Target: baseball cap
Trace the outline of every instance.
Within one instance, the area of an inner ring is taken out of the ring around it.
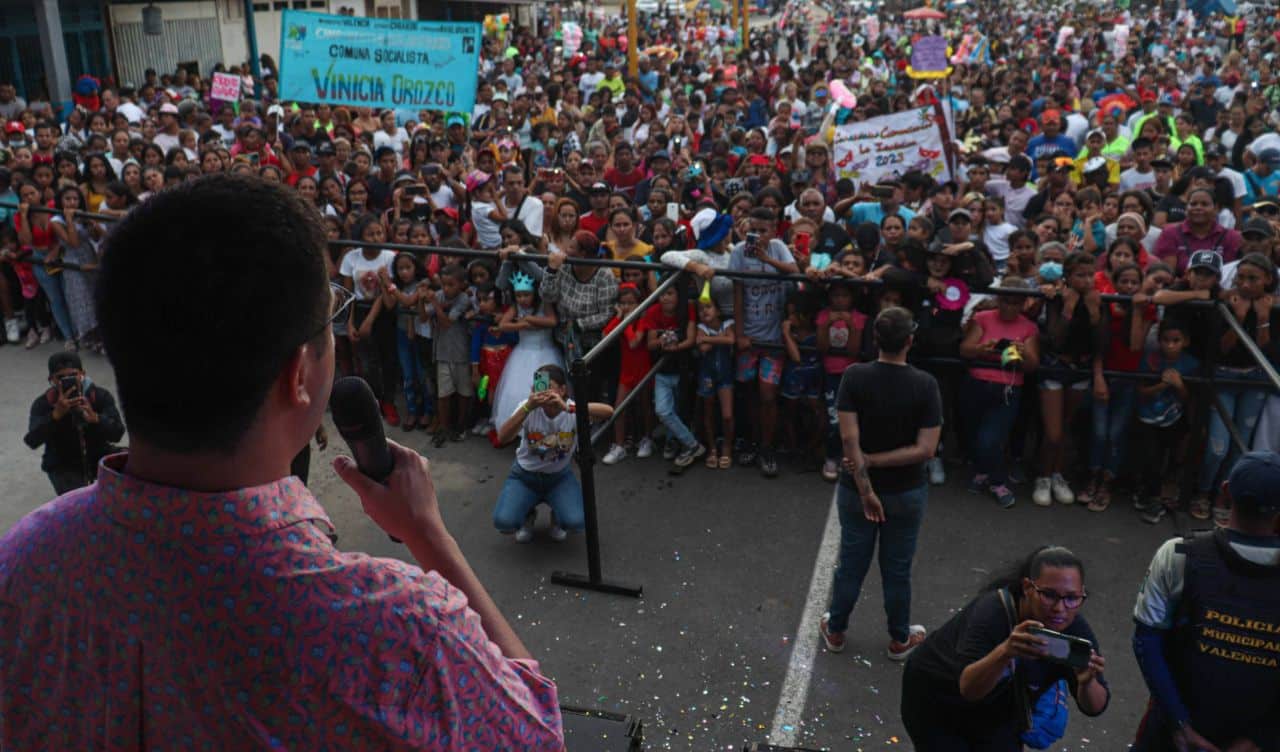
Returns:
[[[493,93],[492,98],[493,101],[501,101],[506,102],[508,101],[508,97],[507,93],[502,91],[498,91]]]
[[[1145,91],[1141,95],[1141,101],[1146,102],[1156,102],[1158,99],[1158,94],[1154,91],[1149,90]]]
[[[954,221],[958,218],[962,218],[966,221],[972,223],[972,215],[966,208],[956,208],[949,213],[948,218],[948,222]]]
[[[1259,160],[1272,168],[1280,168],[1280,149],[1271,148],[1269,149],[1264,149],[1261,153],[1257,155]]]
[[[413,184],[417,182],[416,177],[410,173],[406,172],[402,172],[397,175],[393,181],[393,188],[408,184]]]
[[[1055,109],[1046,109],[1041,115],[1041,123],[1056,122],[1061,122],[1061,113]]]
[[[1107,169],[1107,160],[1103,157],[1093,157],[1085,161],[1082,170],[1082,174],[1087,174]]]
[[[465,125],[465,121],[461,115],[453,114],[446,117],[445,123],[447,128],[456,125],[461,126]]]
[[[335,147],[331,142],[325,141],[320,144],[315,150],[317,155],[335,155],[336,151]]]
[[[1150,162],[1152,168],[1157,169],[1172,169],[1173,165],[1172,161],[1165,157],[1157,157]]]
[[[18,121],[10,121],[5,126],[5,130],[7,134],[24,133],[25,129],[22,123]]]
[[[1095,136],[1102,138],[1105,140],[1106,136],[1105,132],[1100,128],[1096,128],[1091,130],[1087,133],[1086,138],[1092,138]]]
[[[1204,153],[1206,158],[1213,157],[1222,157],[1226,156],[1226,149],[1219,143],[1215,142],[1211,142],[1204,145]]]
[[[1280,487],[1280,454],[1264,451],[1255,451],[1243,454],[1232,468],[1227,481],[1228,492],[1233,503],[1252,511],[1264,514],[1273,514],[1280,511],[1280,495],[1276,495],[1276,489]]]
[[[165,114],[178,115],[179,113],[178,107],[171,103],[163,103],[159,109],[159,114]]]
[[[1223,263],[1222,258],[1219,254],[1211,250],[1203,250],[1193,253],[1189,260],[1188,271],[1198,268],[1208,269],[1221,277]]]
[[[651,163],[656,160],[663,160],[670,161],[670,156],[668,151],[659,149],[649,156],[649,162]]]
[[[611,192],[609,185],[603,182],[594,182],[589,187],[588,192],[593,194],[602,193],[607,193]]]
[[[1166,105],[1168,106],[1172,106],[1176,104],[1175,98],[1169,93],[1165,93],[1159,97],[1158,104],[1162,106]]]
[[[471,193],[487,183],[491,180],[492,176],[480,170],[475,170],[467,175],[465,185],[467,192]]]
[[[440,207],[435,210],[436,215],[443,214],[457,221],[459,217],[458,209],[451,207]]]
[[[313,150],[310,144],[304,140],[299,139],[294,141],[290,148],[290,151],[304,151],[311,153]]]
[[[727,237],[733,226],[732,216],[727,214],[718,214],[702,229],[697,238],[697,247],[704,250],[713,248]]]
[[[51,355],[48,361],[48,371],[50,375],[62,370],[70,368],[83,371],[82,362],[78,354],[64,351],[55,353]]]
[[[1275,237],[1275,231],[1270,222],[1260,217],[1253,217],[1246,221],[1241,230],[1241,235],[1247,237],[1251,235],[1269,239]]]
[[[285,113],[283,108],[281,105],[275,104],[267,108],[266,115],[269,116],[275,116],[279,118],[283,118]]]

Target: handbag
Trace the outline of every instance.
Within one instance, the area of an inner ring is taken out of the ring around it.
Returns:
[[[1015,658],[1013,684],[1013,693],[1023,725],[1021,739],[1027,745],[1035,749],[1047,749],[1064,736],[1070,710],[1067,704],[1068,686],[1066,681],[1060,679],[1042,693],[1033,706],[1030,700],[1026,679],[1018,670],[1018,664]],[[1006,588],[1000,588],[999,594],[1011,633],[1016,625],[1016,612],[1012,596]]]

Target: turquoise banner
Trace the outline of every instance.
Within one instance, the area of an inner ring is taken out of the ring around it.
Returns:
[[[279,89],[281,99],[301,102],[351,105],[414,111],[423,109],[471,114],[474,106],[482,30],[478,23],[365,18],[286,10],[282,18]]]

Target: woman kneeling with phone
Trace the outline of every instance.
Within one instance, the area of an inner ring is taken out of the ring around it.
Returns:
[[[1046,546],[1032,553],[1011,576],[997,579],[938,630],[934,631],[909,659],[904,672],[901,710],[903,721],[917,752],[1018,752],[1025,744],[1042,749],[1056,741],[1065,727],[1065,698],[1058,694],[1064,686],[1085,715],[1098,716],[1105,710],[1111,696],[1103,675],[1105,666],[1095,635],[1079,611],[1086,598],[1083,562],[1068,549]]]

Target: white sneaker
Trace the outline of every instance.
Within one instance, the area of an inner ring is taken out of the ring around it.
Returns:
[[[636,453],[636,458],[649,458],[654,452],[654,443],[647,435],[646,437],[641,438],[637,446]]]
[[[1052,495],[1058,502],[1065,505],[1069,505],[1075,503],[1075,496],[1064,477],[1059,473],[1054,473],[1051,479]]]
[[[7,341],[11,344],[15,344],[21,341],[20,321],[16,318],[10,318],[5,320],[4,324]]]
[[[45,327],[39,330],[39,345],[48,344],[52,339],[53,333],[51,327]]]
[[[622,445],[616,444],[612,444],[610,448],[602,459],[603,464],[608,465],[614,465],[626,458],[627,454],[626,450]]]
[[[942,459],[939,457],[932,457],[927,463],[928,480],[931,485],[938,486],[946,484],[946,474]]]
[[[549,537],[556,542],[563,542],[568,536],[568,532],[558,524],[554,511],[551,516],[551,526],[549,530]]]
[[[1051,481],[1049,477],[1038,477],[1035,482],[1035,488],[1032,495],[1033,503],[1039,506],[1049,506],[1052,502],[1052,496]]]
[[[529,511],[525,518],[524,522],[515,534],[515,542],[523,544],[531,542],[533,538],[533,528],[536,521],[536,509]]]
[[[471,434],[477,436],[482,436],[488,433],[488,420],[480,420],[475,424],[471,430]]]
[[[837,480],[839,476],[839,464],[837,460],[831,459],[825,459],[821,470],[823,479],[829,482],[833,482]]]

